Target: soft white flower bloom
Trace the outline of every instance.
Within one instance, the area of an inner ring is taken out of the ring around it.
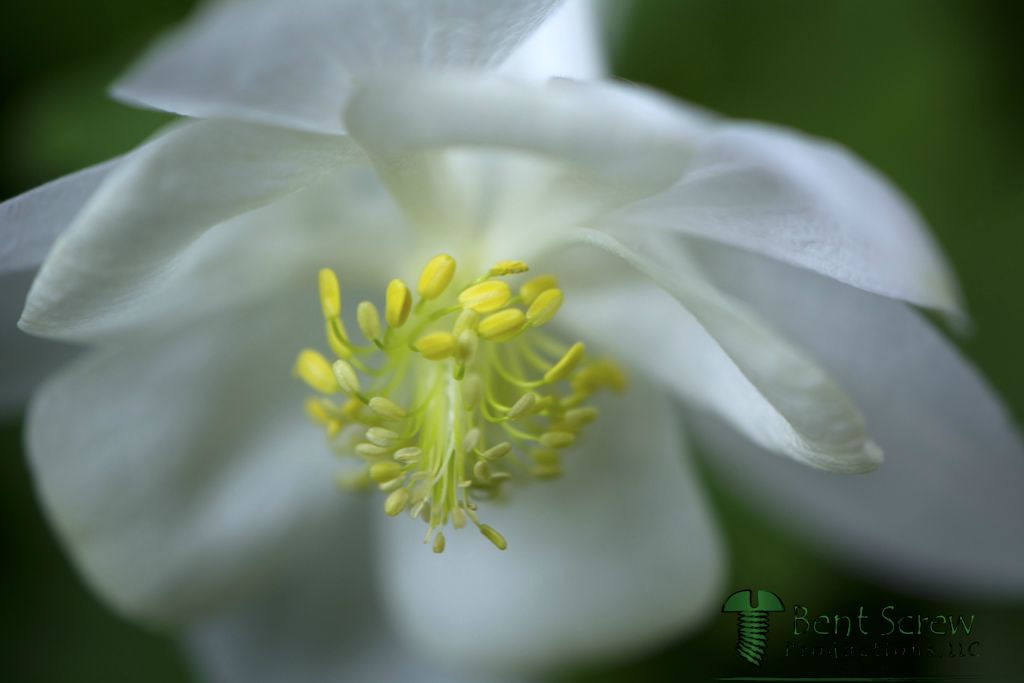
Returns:
[[[187,629],[189,642],[214,681],[366,680],[383,661],[397,676],[426,681],[425,669],[388,644],[389,623],[433,657],[483,669],[537,671],[630,652],[693,627],[719,600],[726,566],[716,529],[684,454],[675,396],[687,402],[697,435],[716,447],[716,465],[794,524],[883,575],[978,591],[1019,591],[1024,585],[1024,561],[1018,525],[1024,457],[1014,426],[985,382],[908,303],[962,317],[957,288],[948,267],[912,208],[880,177],[837,146],[766,125],[723,121],[640,87],[598,80],[539,80],[551,74],[583,79],[601,75],[599,52],[574,32],[588,17],[576,3],[533,33],[557,2],[236,0],[215,3],[163,41],[115,87],[120,98],[191,117],[122,158],[51,183],[0,206],[0,273],[38,270],[19,325],[32,334],[91,347],[37,391],[28,414],[29,455],[44,503],[78,565],[95,589],[126,615]],[[507,505],[480,503],[480,515],[510,542],[500,553],[475,532],[450,531],[443,555],[422,545],[423,523],[365,511],[360,497],[336,492],[323,435],[301,412],[307,391],[288,374],[298,350],[321,342],[315,275],[324,266],[340,272],[344,316],[364,297],[377,300],[392,276],[413,283],[425,260],[441,251],[453,255],[467,278],[511,257],[558,276],[567,301],[553,322],[561,337],[613,355],[634,377],[628,394],[600,400],[601,416],[566,455],[564,478],[513,490]],[[33,379],[26,349],[16,353],[27,384]]]

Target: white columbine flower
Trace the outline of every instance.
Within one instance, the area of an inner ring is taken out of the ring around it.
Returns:
[[[121,98],[188,116],[130,154],[37,189],[2,206],[2,272],[38,270],[19,325],[31,334],[90,347],[34,394],[26,427],[32,467],[50,517],[90,584],[121,612],[150,622],[183,627],[207,674],[223,681],[368,680],[380,665],[398,677],[424,681],[424,670],[387,642],[390,625],[435,659],[493,670],[542,670],[626,653],[684,631],[717,605],[726,569],[718,535],[681,442],[679,397],[727,478],[807,533],[887,577],[982,591],[1020,590],[1024,565],[1018,526],[1024,458],[1014,427],[982,379],[909,304],[961,316],[956,284],[917,215],[885,181],[841,148],[771,126],[723,121],[636,86],[599,80],[532,82],[523,75],[594,76],[596,52],[576,34],[581,6],[570,6],[531,36],[557,2],[250,0],[215,3],[159,44],[116,88]],[[384,490],[364,496],[336,490],[341,483]]]

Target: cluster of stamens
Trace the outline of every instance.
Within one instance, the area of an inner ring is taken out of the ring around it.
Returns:
[[[600,389],[623,390],[626,377],[612,361],[584,362],[585,348],[580,342],[568,347],[539,329],[556,316],[564,297],[553,276],[545,275],[526,280],[514,295],[506,278],[529,270],[521,261],[503,261],[460,288],[454,288],[456,261],[445,253],[432,258],[423,269],[417,285],[418,302],[402,280],[394,279],[386,287],[383,322],[375,304],[363,300],[356,309],[356,319],[365,344],[353,343],[341,319],[341,294],[336,274],[327,268],[319,272],[319,292],[327,343],[336,359],[332,362],[313,349],[303,349],[297,357],[295,373],[319,394],[306,402],[307,414],[324,428],[338,455],[356,458],[359,466],[340,475],[337,483],[346,490],[376,487],[387,494],[383,511],[392,517],[405,511],[429,524],[425,540],[439,554],[445,548],[444,526],[464,527],[469,520],[497,549],[506,549],[506,538],[479,519],[477,501],[499,497],[506,483],[527,478],[551,479],[562,475],[562,452],[577,440],[583,428],[597,417],[597,409],[584,403]]]

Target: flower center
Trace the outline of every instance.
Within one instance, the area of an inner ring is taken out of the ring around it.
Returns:
[[[553,275],[543,275],[524,281],[514,294],[507,280],[529,270],[521,261],[503,261],[459,288],[454,286],[456,266],[454,258],[442,253],[429,261],[419,277],[417,303],[403,280],[393,279],[386,288],[383,321],[374,303],[361,301],[355,315],[365,344],[353,343],[342,322],[340,288],[336,274],[327,268],[319,272],[319,289],[327,342],[336,359],[332,363],[314,349],[303,349],[298,356],[294,372],[320,395],[307,399],[306,413],[323,427],[339,455],[355,458],[360,465],[338,477],[344,489],[367,489],[374,485],[387,494],[383,511],[392,517],[406,511],[429,524],[425,540],[437,553],[444,552],[444,527],[463,528],[469,520],[497,548],[505,550],[507,542],[498,531],[480,521],[477,502],[501,497],[506,483],[534,478],[551,479],[562,475],[562,452],[577,441],[584,427],[597,417],[597,409],[585,404],[590,396],[605,387],[621,392],[627,382],[622,371],[611,360],[586,361],[583,343],[568,346],[539,329],[555,317],[564,299]]]

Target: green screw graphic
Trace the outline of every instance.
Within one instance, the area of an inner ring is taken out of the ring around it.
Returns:
[[[780,598],[770,591],[758,590],[756,607],[751,603],[752,590],[740,590],[728,597],[722,609],[722,613],[738,612],[738,631],[737,652],[741,657],[755,666],[759,666],[764,655],[769,627],[770,612],[782,612],[785,608]]]

